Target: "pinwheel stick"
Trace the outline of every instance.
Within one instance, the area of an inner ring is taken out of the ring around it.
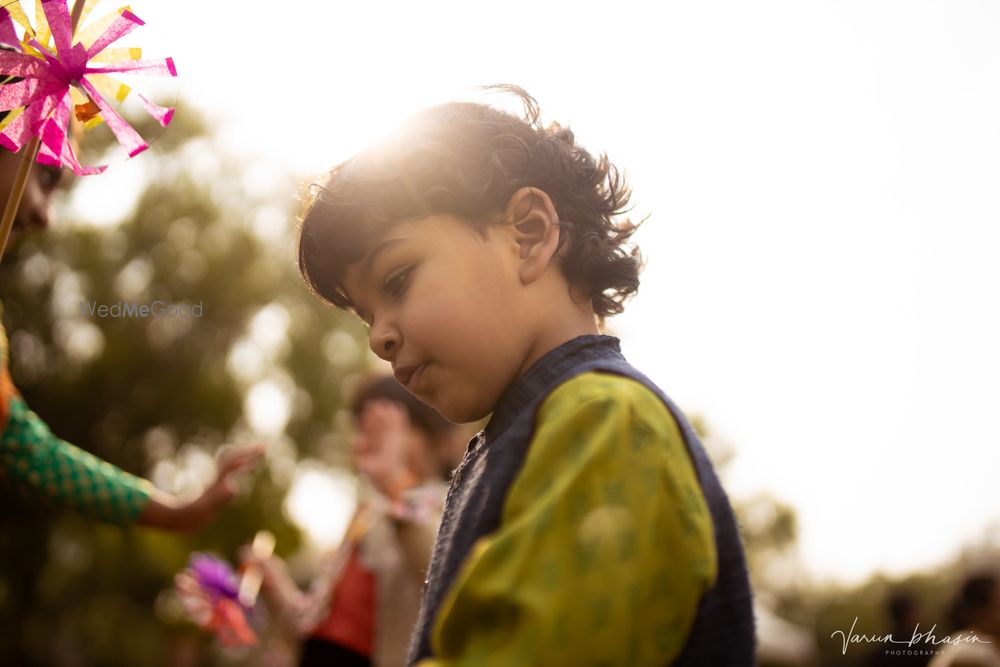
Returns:
[[[36,136],[31,138],[21,151],[21,161],[12,187],[8,197],[0,223],[0,260],[2,260],[13,225],[27,182],[32,167],[40,147],[40,138]],[[72,30],[76,31],[84,6],[84,0],[75,0],[71,12]]]

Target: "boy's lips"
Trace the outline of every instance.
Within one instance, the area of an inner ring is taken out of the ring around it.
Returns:
[[[420,378],[421,372],[428,362],[424,362],[416,365],[404,366],[398,367],[394,369],[394,375],[399,383],[408,389],[412,391],[416,383]]]

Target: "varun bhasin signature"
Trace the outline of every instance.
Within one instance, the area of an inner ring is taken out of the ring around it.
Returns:
[[[840,633],[842,640],[842,655],[846,655],[846,651],[849,644],[864,643],[884,643],[901,644],[911,647],[918,643],[928,644],[935,646],[942,644],[982,643],[989,644],[993,642],[979,638],[974,632],[960,633],[953,636],[948,636],[938,639],[934,633],[936,627],[936,623],[926,632],[919,632],[920,623],[916,624],[911,638],[907,640],[895,639],[892,634],[878,635],[856,634],[854,631],[859,618],[856,616],[850,630],[846,634],[841,630],[836,630],[831,634],[831,638]]]

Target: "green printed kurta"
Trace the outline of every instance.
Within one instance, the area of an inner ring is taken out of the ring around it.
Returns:
[[[149,501],[153,488],[149,482],[132,475],[53,435],[44,421],[31,411],[12,383],[8,369],[8,342],[4,328],[0,323],[0,477],[24,495],[53,502],[59,505],[76,509],[91,517],[112,523],[125,524],[133,522]]]
[[[664,665],[678,656],[691,629],[702,594],[714,584],[719,573],[712,519],[678,426],[662,401],[646,387],[630,378],[590,371],[563,383],[543,401],[527,458],[507,497],[499,530],[478,540],[439,610],[431,640],[435,657],[421,661],[417,667],[541,665]]]

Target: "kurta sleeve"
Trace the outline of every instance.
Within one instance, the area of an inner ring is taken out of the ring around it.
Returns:
[[[0,478],[5,477],[10,484],[26,496],[54,502],[59,505],[76,509],[91,517],[112,523],[125,524],[133,522],[149,501],[153,488],[149,482],[134,476],[53,435],[44,421],[32,412],[11,382],[7,365],[7,338],[0,325]]]
[[[527,458],[506,499],[499,530],[477,541],[443,601],[430,639],[435,657],[419,662],[419,667],[539,665],[619,665],[631,667],[669,664],[679,653],[694,622],[700,598],[715,582],[718,566],[711,517],[679,429],[666,406],[645,385],[621,376],[592,372],[578,376],[557,388],[541,405]]]

